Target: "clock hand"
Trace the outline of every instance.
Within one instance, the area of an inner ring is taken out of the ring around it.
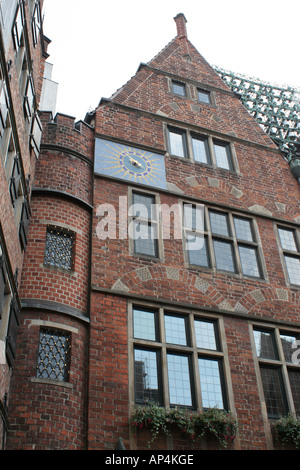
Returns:
[[[137,167],[142,167],[142,164],[137,161],[131,157],[129,157],[130,161],[131,164]]]

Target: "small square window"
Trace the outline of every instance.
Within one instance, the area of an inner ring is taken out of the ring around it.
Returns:
[[[201,89],[197,89],[198,95],[198,100],[203,103],[210,104],[211,104],[211,101],[210,92]]]
[[[172,81],[172,89],[174,94],[181,96],[186,96],[186,87],[184,83],[176,81]]]
[[[68,270],[73,269],[74,265],[74,242],[75,236],[74,232],[65,229],[54,227],[48,226],[47,229],[45,249],[44,264],[61,268]]]
[[[54,329],[43,329],[40,330],[37,370],[37,377],[42,378],[61,381],[69,381],[70,369],[71,334],[67,332]]]

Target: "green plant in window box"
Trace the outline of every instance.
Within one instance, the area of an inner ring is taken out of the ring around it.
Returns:
[[[276,442],[280,443],[284,446],[292,447],[298,449],[300,448],[300,417],[296,417],[290,413],[288,416],[282,417],[276,421],[273,425],[273,431]]]
[[[151,434],[151,438],[148,443],[148,447],[152,447],[150,446],[161,431],[170,437],[173,428],[179,430],[193,441],[202,437],[215,438],[220,448],[227,448],[229,442],[233,441],[237,432],[237,421],[234,415],[230,412],[213,408],[206,411],[192,411],[182,408],[178,408],[166,409],[156,404],[150,403],[146,405],[136,408],[131,417],[131,424],[135,429],[148,428]]]

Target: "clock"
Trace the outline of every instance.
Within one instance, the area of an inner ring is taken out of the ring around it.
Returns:
[[[164,155],[153,153],[148,151],[103,139],[96,138],[95,147],[95,172],[104,175],[124,179],[131,182],[143,184],[166,189],[166,181]]]

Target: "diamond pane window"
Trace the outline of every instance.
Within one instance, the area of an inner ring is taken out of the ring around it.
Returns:
[[[40,329],[39,347],[37,369],[37,377],[61,381],[68,381],[70,372],[70,360],[71,338],[71,334],[67,332],[54,329]]]
[[[74,259],[73,253],[75,233],[61,228],[47,226],[47,230],[45,248],[44,264],[61,268],[69,270],[73,269]]]

